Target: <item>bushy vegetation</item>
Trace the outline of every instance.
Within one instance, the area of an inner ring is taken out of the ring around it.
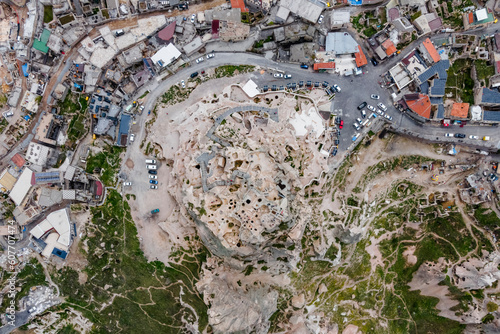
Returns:
[[[198,316],[199,331],[203,331],[208,326],[207,308],[194,286],[199,277],[202,263],[206,260],[207,251],[198,240],[192,240],[190,249],[181,249],[174,253],[168,267],[159,261],[148,262],[141,250],[136,228],[131,216],[129,204],[116,191],[112,190],[108,194],[105,204],[101,207],[91,209],[92,223],[87,229],[87,236],[83,237],[88,250],[83,251],[88,263],[83,271],[88,277],[85,283],[80,283],[78,271],[68,267],[60,270],[53,276],[67,300],[59,309],[71,307],[80,311],[94,323],[94,332],[161,333],[180,333],[185,326],[182,319],[193,321]],[[193,307],[197,314],[193,314],[191,309],[181,304],[181,297],[183,302]]]

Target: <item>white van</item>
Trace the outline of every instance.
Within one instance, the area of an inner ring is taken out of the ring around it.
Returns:
[[[147,164],[156,164],[157,162],[156,160],[152,159],[146,159],[145,162]]]
[[[152,170],[156,170],[157,168],[157,166],[155,165],[147,165],[147,169]]]

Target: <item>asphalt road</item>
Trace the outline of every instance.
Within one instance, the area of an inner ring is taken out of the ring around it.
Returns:
[[[492,137],[492,142],[497,143],[500,138],[499,128],[493,127],[468,125],[462,128],[455,126],[445,128],[433,125],[421,125],[394,107],[388,90],[382,87],[379,83],[382,76],[392,64],[400,60],[403,55],[398,55],[398,59],[392,59],[390,63],[383,63],[375,67],[370,63],[366,66],[362,75],[345,77],[335,74],[313,72],[311,69],[301,69],[297,64],[279,63],[254,54],[238,53],[236,58],[234,53],[216,53],[215,58],[197,64],[193,61],[191,66],[180,71],[159,83],[155,80],[152,80],[138,91],[137,96],[149,89],[150,92],[145,103],[145,111],[138,121],[142,125],[147,115],[147,111],[152,109],[157,98],[161,95],[172,85],[179,83],[182,79],[187,80],[192,73],[223,65],[237,65],[241,64],[256,65],[269,69],[264,74],[254,73],[252,79],[260,86],[285,85],[289,82],[307,81],[320,82],[327,81],[331,84],[336,84],[340,86],[341,90],[333,100],[331,111],[340,115],[344,121],[344,127],[341,131],[341,143],[339,147],[339,153],[348,149],[352,143],[352,137],[357,131],[352,127],[357,117],[361,117],[361,113],[356,107],[364,101],[374,106],[380,101],[388,107],[387,114],[393,117],[393,125],[408,133],[419,133],[423,135],[435,136],[435,140],[447,142],[458,142],[458,139],[445,137],[445,133],[450,132],[481,136],[488,135]],[[277,70],[292,75],[292,78],[287,80],[274,78],[272,74]],[[140,142],[144,134],[142,126],[136,141]],[[370,100],[371,93],[380,96],[380,100]],[[464,144],[474,144],[479,142],[467,139]]]

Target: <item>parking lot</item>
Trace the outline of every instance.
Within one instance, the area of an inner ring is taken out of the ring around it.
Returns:
[[[270,70],[263,76],[254,79],[262,90],[266,85],[271,92],[274,85],[277,90],[286,89],[293,91],[309,89],[324,89],[323,82],[327,81],[329,87],[335,84],[339,86],[341,91],[336,93],[334,98],[331,99],[332,105],[330,111],[334,114],[340,116],[344,123],[343,128],[340,132],[339,154],[349,148],[353,142],[353,136],[364,131],[369,131],[369,128],[364,128],[357,132],[353,125],[357,118],[362,118],[361,111],[356,108],[363,102],[376,107],[378,103],[383,103],[387,108],[387,114],[393,117],[392,121],[396,121],[396,115],[402,114],[394,108],[391,101],[387,98],[387,91],[377,82],[367,82],[364,75],[356,76],[340,76],[336,74],[322,73],[314,73],[309,70],[301,69],[297,64],[297,69],[295,73],[291,74],[291,78],[287,79],[280,77],[278,78],[274,77],[274,73],[289,74],[286,72],[279,72]],[[380,114],[377,113],[377,118],[373,118],[372,123],[380,121]],[[380,96],[378,100],[370,99],[371,94]],[[371,112],[365,108],[366,113],[366,117],[370,117]],[[295,84],[296,89],[286,87]],[[299,82],[304,82],[304,86],[300,88]],[[311,82],[311,87],[308,87],[307,82]],[[374,67],[370,64],[367,68]]]

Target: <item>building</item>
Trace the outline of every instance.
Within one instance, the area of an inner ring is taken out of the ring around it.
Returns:
[[[5,168],[0,174],[0,191],[5,193],[11,191],[14,186],[16,182],[16,178],[13,175],[9,173],[7,168]]]
[[[234,9],[240,9],[242,13],[245,12],[249,12],[248,8],[245,5],[245,4],[244,0],[230,0],[231,6]]]
[[[436,63],[441,59],[434,45],[430,39],[431,38],[427,38],[419,45],[418,49],[421,55],[425,60],[428,64],[433,65],[431,64]]]
[[[160,67],[162,67],[166,66],[170,64],[181,56],[181,52],[172,44],[168,44],[168,45],[163,47],[156,53],[151,57],[151,60]]]
[[[26,155],[26,160],[35,165],[44,166],[46,166],[48,160],[52,154],[53,150],[47,146],[32,141],[29,145]]]
[[[250,32],[250,26],[240,22],[224,21],[220,21],[219,33],[219,37],[221,41],[230,42],[242,41],[248,37]]]
[[[500,92],[496,89],[490,89],[485,87],[484,86],[478,95],[478,105],[491,106],[498,106],[500,103]]]
[[[16,153],[11,159],[11,160],[17,169],[19,169],[23,167],[25,165],[26,161],[19,153]]]
[[[472,28],[484,27],[491,24],[496,20],[490,8],[483,8],[473,12],[463,13],[463,22],[465,30]]]
[[[313,67],[314,69],[314,71],[318,71],[323,72],[332,70],[332,72],[335,68],[335,63],[333,62],[328,62],[324,63],[315,63]]]
[[[350,12],[346,10],[334,10],[331,15],[330,18],[330,25],[331,29],[337,29],[344,28],[349,24],[350,20]]]
[[[429,97],[426,95],[416,93],[404,95],[402,102],[400,101],[402,105],[416,114],[427,119],[430,119],[431,113],[431,103]]]
[[[450,118],[455,119],[466,119],[468,118],[469,108],[469,103],[454,103],[450,112]]]
[[[292,44],[290,47],[290,61],[298,63],[309,62],[313,59],[314,53],[316,51],[319,49],[317,43],[302,43],[300,44]]]
[[[325,51],[334,55],[355,54],[358,50],[358,44],[350,34],[346,32],[333,32],[328,34],[326,38]]]
[[[43,53],[47,53],[49,50],[49,46],[48,48],[47,43],[51,34],[50,30],[44,29],[40,37],[40,39],[34,39],[33,44],[33,48]]]
[[[119,146],[126,146],[128,143],[128,137],[130,125],[131,116],[126,114],[122,114],[121,117],[120,124],[118,129],[118,133],[116,145]]]
[[[205,46],[205,44],[200,36],[196,36],[190,43],[186,44],[183,48],[184,53],[188,56],[192,55],[193,54],[198,51]]]
[[[389,39],[386,39],[381,45],[382,48],[385,52],[388,57],[389,57],[396,53],[397,50],[393,42]]]
[[[173,22],[163,29],[158,32],[157,37],[156,39],[159,44],[167,44],[173,42],[173,39],[175,31],[176,25],[176,21],[173,21]]]
[[[30,232],[33,238],[36,238],[38,243],[44,245],[41,255],[49,259],[52,254],[57,255],[65,259],[72,240],[71,229],[71,225],[67,209],[62,209],[48,214],[47,218],[33,228]],[[42,243],[39,242],[44,239]]]
[[[25,168],[22,173],[17,180],[12,190],[9,194],[9,196],[17,206],[21,205],[32,186],[33,171],[29,168]]]
[[[325,3],[321,2],[317,0],[281,0],[281,7],[288,9],[288,11],[293,13],[297,15],[303,19],[310,22],[315,23],[318,21],[319,17],[326,6]]]
[[[407,68],[400,62],[394,66],[394,67],[389,70],[389,73],[394,80],[396,87],[400,90],[410,84],[413,80],[412,76],[409,74]]]
[[[355,60],[357,68],[367,65],[367,59],[360,46],[358,44],[358,50],[355,54]]]

